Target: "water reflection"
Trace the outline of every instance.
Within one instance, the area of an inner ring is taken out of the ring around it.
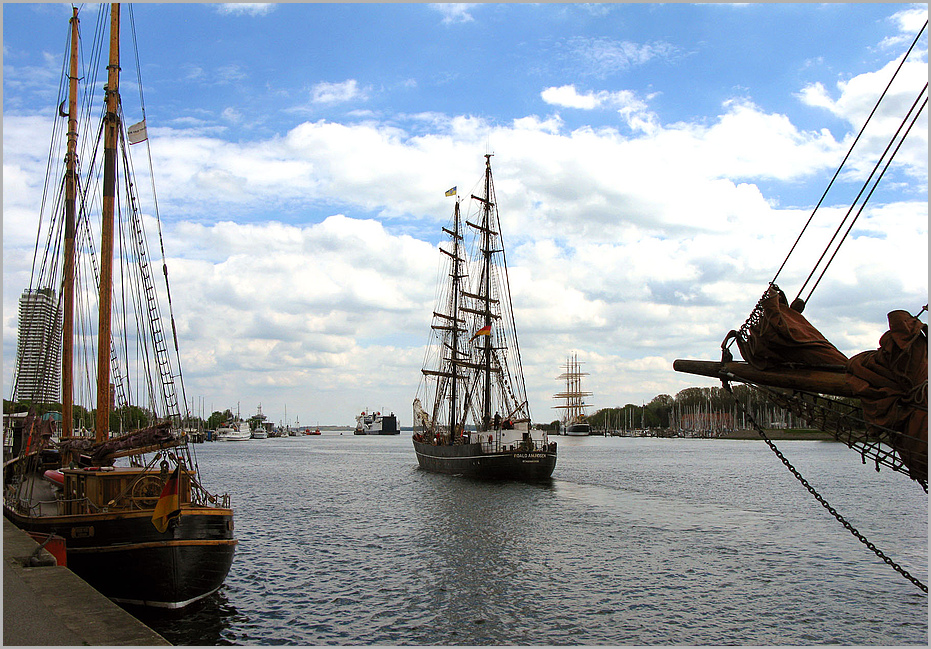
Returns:
[[[226,646],[239,644],[236,639],[236,633],[232,631],[233,626],[242,623],[246,619],[228,599],[224,588],[181,611],[159,610],[126,606],[125,609],[174,645]]]
[[[177,620],[165,614],[143,620],[176,645],[539,645],[756,644],[927,644],[927,599],[853,540],[797,483],[762,444],[701,440],[581,439],[562,443],[556,472],[549,483],[489,482],[419,470],[408,437],[326,436],[259,440],[238,445],[206,444],[198,452],[205,481],[230,489],[236,516],[237,554],[223,590]],[[923,577],[927,574],[927,497],[898,476],[862,468],[843,445],[797,443],[785,450],[843,511],[854,513],[873,539]]]

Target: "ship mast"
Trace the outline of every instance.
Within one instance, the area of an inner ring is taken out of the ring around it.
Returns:
[[[110,391],[111,313],[112,289],[113,227],[115,201],[117,140],[119,127],[119,25],[120,4],[114,2],[111,6],[110,35],[110,49],[107,85],[105,89],[106,101],[106,114],[104,124],[104,164],[99,302],[97,397],[96,426],[96,442],[102,442],[109,438]]]
[[[73,425],[73,356],[75,235],[77,176],[77,96],[78,74],[78,8],[73,6],[73,15],[70,21],[71,27],[71,42],[69,76],[68,122],[65,186],[65,215],[64,238],[62,360],[62,417],[61,438],[72,437]]]
[[[460,229],[460,220],[459,201],[457,196],[454,211],[454,231],[451,235],[454,243],[453,249],[452,288],[452,306],[451,365],[451,391],[449,420],[451,440],[455,439],[457,426],[457,400],[459,348],[459,301],[461,273],[460,268],[460,242],[461,238]]]
[[[485,154],[486,160],[485,183],[485,193],[483,203],[482,236],[483,243],[482,250],[484,259],[483,276],[484,291],[482,295],[484,302],[484,316],[483,327],[491,327],[491,257],[493,253],[491,246],[491,212],[492,208],[491,195],[491,172],[490,159],[493,154]],[[492,335],[484,336],[484,353],[483,374],[484,382],[483,417],[482,422],[486,430],[490,427],[491,417],[491,365]]]

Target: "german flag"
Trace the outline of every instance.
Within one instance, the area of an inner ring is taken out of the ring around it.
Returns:
[[[490,336],[491,330],[491,325],[487,325],[475,332],[475,334],[470,338],[470,342],[477,337],[482,336]]]
[[[169,521],[179,517],[181,513],[179,493],[180,477],[180,463],[167,481],[163,488],[153,514],[152,523],[160,533],[164,533],[168,528]]]

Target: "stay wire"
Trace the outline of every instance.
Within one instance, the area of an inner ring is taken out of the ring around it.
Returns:
[[[859,209],[847,228],[821,272],[818,278],[812,286],[805,300],[806,304],[810,299],[815,289],[823,278],[843,243],[862,213],[888,168],[907,137],[911,129],[924,110],[929,99],[925,96],[924,101],[912,119],[905,132],[902,136],[864,200]],[[905,119],[907,120],[915,106],[922,96],[927,90],[928,84],[926,83],[919,96],[915,101]],[[869,183],[876,170],[875,166],[857,197],[857,201]],[[856,204],[856,200],[840,225],[839,228],[843,226],[850,214]],[[898,129],[887,147],[886,151],[891,147],[899,132]],[[801,291],[805,288],[802,286],[797,297],[801,295]],[[877,167],[881,163],[882,157],[877,163]],[[900,125],[899,130],[904,126],[904,122]],[[806,284],[812,278],[810,274]]]
[[[799,482],[822,506],[856,538],[874,553],[879,558],[924,592],[928,594],[928,587],[912,575],[884,553],[871,542],[842,516],[834,507],[829,504],[801,474],[781,452],[765,433],[763,429],[743,406],[733,393],[728,381],[722,379],[722,386],[734,399],[738,407],[744,414],[764,441]]]
[[[171,295],[160,214],[158,207],[154,168],[152,160],[150,141],[146,132],[145,142],[149,166],[149,175],[151,184],[153,207],[158,232],[159,242],[162,259],[162,267],[168,304],[168,315],[171,325],[173,342],[178,373],[177,377],[180,389],[180,401],[184,404],[183,408],[179,408],[179,414],[184,418],[190,418],[191,413],[188,409],[186,394],[181,367],[181,362],[176,323],[173,311],[173,303]],[[136,67],[136,73],[139,92],[140,107],[144,123],[147,127],[140,62],[133,10],[130,4],[129,14]]]
[[[832,178],[802,229],[770,283],[774,283],[784,268],[812,221],[814,217],[843,168],[872,118],[876,112],[899,72],[923,33],[929,22],[926,21],[916,36],[908,50],[902,59],[860,130],[834,174]],[[804,284],[800,292],[804,289]]]

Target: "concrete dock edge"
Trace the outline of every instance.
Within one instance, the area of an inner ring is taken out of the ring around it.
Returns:
[[[171,646],[168,641],[111,601],[65,567],[57,566],[49,553],[43,549],[38,552],[38,566],[30,567],[30,559],[40,547],[29,535],[4,518],[3,527],[3,645],[9,646]]]

